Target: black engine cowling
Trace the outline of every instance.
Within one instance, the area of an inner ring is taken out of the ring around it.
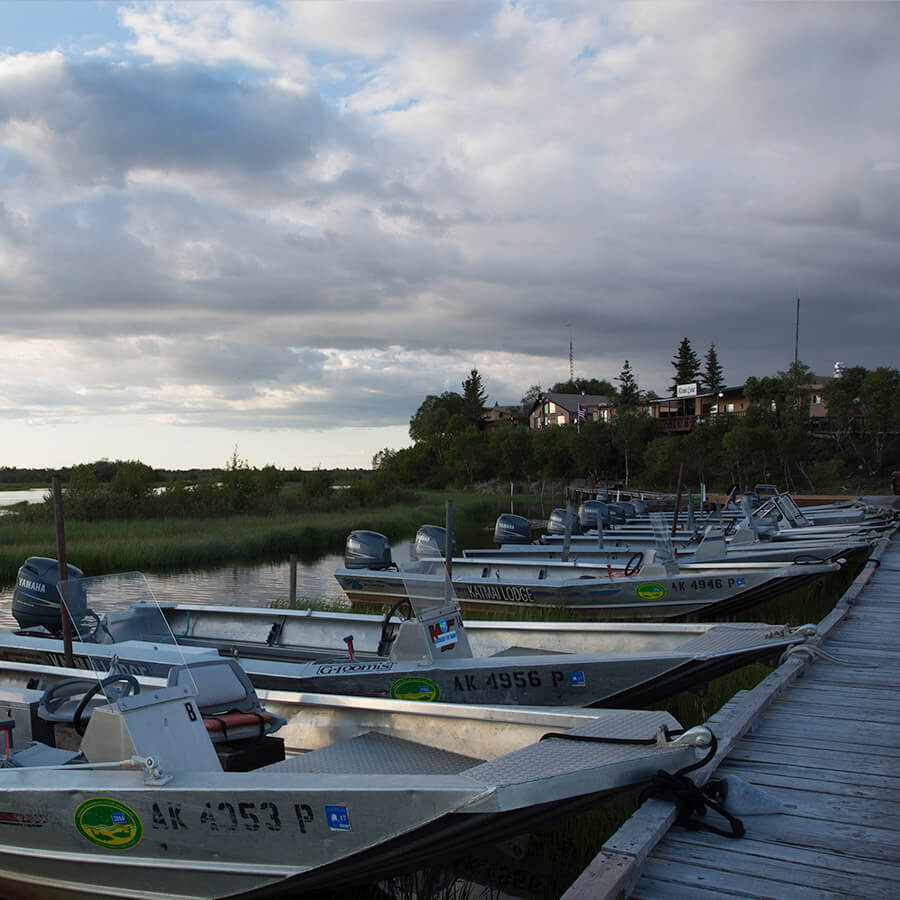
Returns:
[[[366,569],[381,570],[390,568],[392,564],[390,544],[384,535],[373,531],[363,530],[353,530],[346,539],[344,560],[346,569]]]
[[[12,605],[13,616],[22,628],[41,626],[57,634],[62,628],[59,590],[59,568],[57,559],[41,557],[29,557],[18,570]],[[73,622],[80,622],[87,612],[87,599],[83,584],[76,582],[67,588],[66,603]],[[67,564],[68,579],[83,579],[83,571],[73,565]]]
[[[578,514],[583,532],[585,530],[598,528],[598,520],[603,527],[607,527],[611,524],[607,503],[599,500],[587,500],[580,505]]]
[[[566,530],[566,524],[568,520],[570,535],[578,535],[582,534],[581,522],[577,514],[572,510],[571,515],[567,509],[558,508],[551,511],[547,526],[547,532],[550,534],[564,534]]]
[[[412,558],[417,560],[427,558],[444,557],[446,553],[446,530],[443,526],[431,525],[423,525],[418,529],[412,550]],[[454,537],[451,543],[451,556],[457,556],[457,545]]]
[[[494,532],[494,542],[499,546],[505,544],[527,544],[532,542],[532,533],[530,519],[510,513],[500,515],[496,520]]]

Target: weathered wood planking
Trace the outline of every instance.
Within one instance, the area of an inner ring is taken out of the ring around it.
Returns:
[[[900,545],[893,533],[880,543],[864,570],[819,627],[818,645],[838,662],[823,657],[811,662],[807,653],[796,653],[752,691],[739,692],[707,723],[719,737],[719,750],[713,763],[694,775],[696,783],[704,785],[712,773],[731,774],[759,787],[785,805],[783,814],[742,817],[748,833],[736,841],[707,832],[673,828],[673,805],[655,800],[647,801],[604,846],[601,852],[564,895],[564,900],[632,897],[647,900],[725,897],[797,900],[804,898],[893,898],[900,895],[900,558]],[[710,824],[725,825],[715,814],[710,814]]]

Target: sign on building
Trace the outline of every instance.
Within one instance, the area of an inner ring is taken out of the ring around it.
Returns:
[[[682,384],[676,385],[676,398],[683,398],[696,397],[698,394],[698,385],[695,381],[694,383]]]

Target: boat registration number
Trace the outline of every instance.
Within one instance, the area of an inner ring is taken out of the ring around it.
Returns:
[[[672,581],[672,589],[677,591],[684,592],[690,590],[720,590],[726,587],[730,588],[743,583],[743,579],[727,578],[707,578],[701,579],[686,580],[680,579]]]
[[[284,816],[276,803],[270,800],[255,802],[207,801],[201,812],[192,807],[194,816],[188,815],[179,803],[154,803],[152,811],[152,829],[159,831],[187,831],[197,827],[214,832],[261,831],[278,832],[285,828],[296,828],[302,833],[306,833],[308,825],[314,821],[314,814],[311,805],[294,803],[291,812]],[[199,812],[199,820],[193,817]]]

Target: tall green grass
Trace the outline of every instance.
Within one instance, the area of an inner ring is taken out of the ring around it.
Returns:
[[[286,513],[268,516],[240,515],[205,519],[181,518],[94,522],[66,521],[66,558],[89,575],[135,570],[165,572],[237,562],[261,562],[286,559],[291,553],[303,560],[312,560],[325,554],[342,552],[348,532],[361,527],[383,533],[392,541],[412,536],[420,525],[429,521],[440,525],[445,519],[445,496],[424,493],[418,504],[298,515]],[[14,515],[0,516],[0,585],[10,585],[23,561],[30,556],[56,557],[56,534],[53,524],[22,522]],[[498,496],[453,494],[455,526],[472,527],[495,517],[506,501]]]

